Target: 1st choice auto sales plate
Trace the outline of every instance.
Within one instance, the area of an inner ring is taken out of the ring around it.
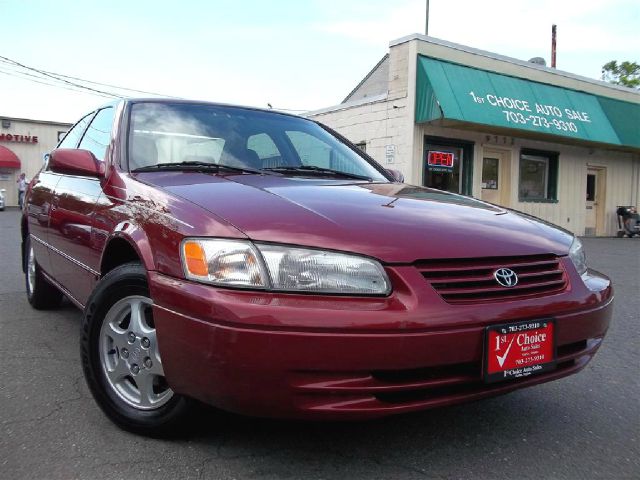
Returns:
[[[555,369],[555,332],[553,320],[547,319],[490,326],[486,328],[485,342],[485,365],[484,378],[485,382],[495,382],[526,377]]]

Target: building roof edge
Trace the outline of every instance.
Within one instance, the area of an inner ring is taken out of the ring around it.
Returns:
[[[633,93],[637,95],[640,103],[640,91],[630,88],[613,84],[549,67],[536,64],[526,61],[471,47],[418,33],[415,33],[390,41],[389,46],[392,47],[415,40],[453,49],[467,53],[484,57],[520,66],[575,80],[626,93]]]
[[[21,122],[33,123],[50,125],[54,125],[66,127],[72,127],[73,123],[44,120],[31,119],[16,117],[6,116],[0,115],[0,120],[7,120]]]

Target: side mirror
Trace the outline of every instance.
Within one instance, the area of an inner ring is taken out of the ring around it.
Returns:
[[[103,162],[98,161],[90,151],[79,149],[67,149],[62,148],[54,150],[50,155],[48,166],[51,171],[58,173],[94,177],[100,177],[104,176],[105,170]]]
[[[394,182],[400,183],[404,183],[405,181],[404,175],[399,171],[398,170],[390,169],[386,169],[386,172],[393,178]]]

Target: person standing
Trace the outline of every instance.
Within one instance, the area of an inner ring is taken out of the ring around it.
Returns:
[[[18,201],[20,209],[23,209],[24,199],[27,187],[27,182],[25,172],[21,173],[16,182],[18,185]]]

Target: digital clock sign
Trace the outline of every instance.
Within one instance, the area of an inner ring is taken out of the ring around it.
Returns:
[[[429,151],[428,154],[427,163],[429,166],[438,167],[453,168],[454,162],[454,154],[450,152],[433,151]]]

